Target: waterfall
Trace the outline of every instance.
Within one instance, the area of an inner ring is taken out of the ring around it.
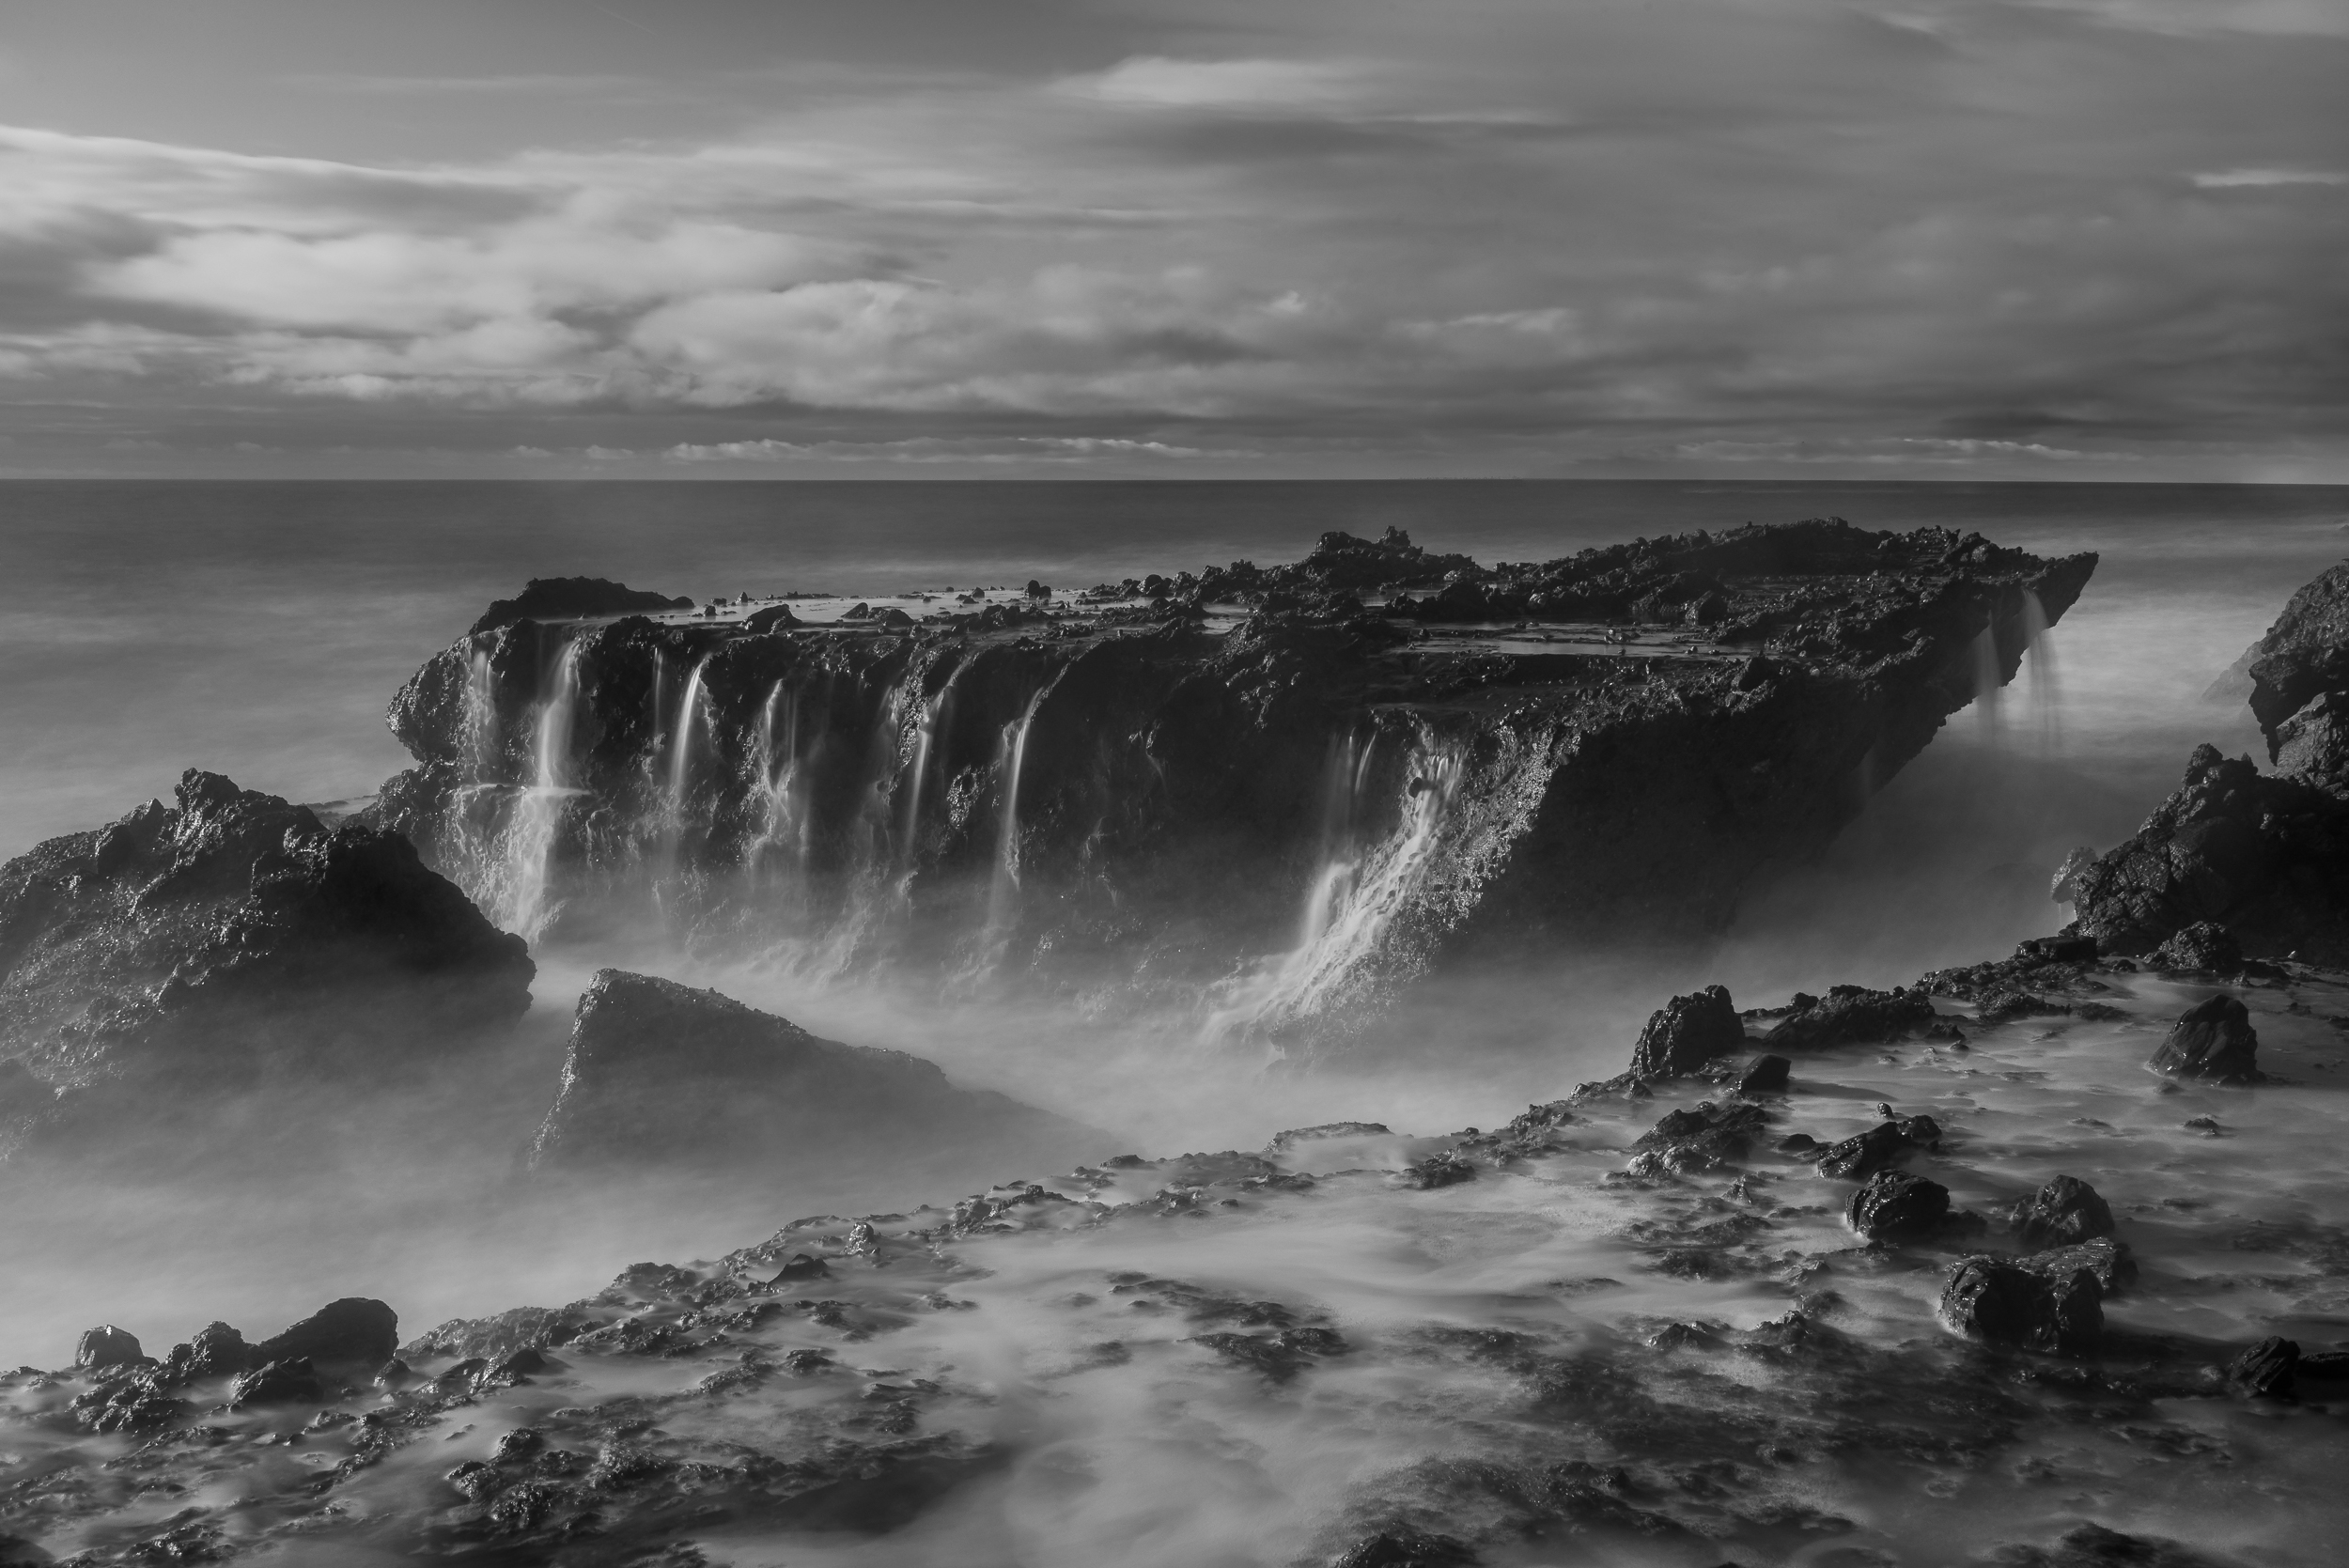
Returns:
[[[1994,617],[1971,644],[1974,672],[1974,706],[1982,741],[1992,746],[2001,744],[2003,737],[2000,706],[2001,671]]]
[[[671,747],[671,766],[665,799],[667,822],[673,830],[681,829],[691,783],[695,719],[703,705],[704,682],[708,659],[706,655],[694,667],[686,689]]]
[[[469,766],[469,783],[477,786],[495,781],[499,768],[500,728],[490,654],[487,648],[475,646],[470,654],[462,707],[464,744]]]
[[[765,807],[759,831],[743,857],[747,877],[754,887],[766,850],[787,846],[800,880],[804,883],[810,846],[810,827],[801,795],[798,694],[778,679],[762,708],[755,736],[754,764]]]
[[[2052,630],[2041,600],[2035,591],[2026,590],[2022,598],[2027,648],[2025,661],[2029,678],[2028,696],[2033,742],[2042,755],[2052,756],[2061,750],[2061,699]]]
[[[936,737],[951,688],[950,684],[926,704],[916,726],[917,738],[906,792],[906,803],[899,836],[899,856],[901,866],[909,873],[915,867],[922,800]]]
[[[990,889],[988,926],[999,929],[1007,924],[1020,885],[1019,804],[1025,749],[1032,725],[1047,688],[1039,688],[1025,706],[1020,718],[1004,727],[999,748],[998,772],[1003,781],[994,873]]]
[[[535,942],[552,922],[556,908],[550,901],[549,887],[552,851],[568,800],[579,791],[568,784],[571,744],[580,695],[580,644],[567,641],[556,662],[551,691],[539,706],[536,725],[533,781],[522,790],[507,837],[500,924]]]
[[[1324,860],[1310,887],[1298,947],[1233,986],[1208,1021],[1208,1033],[1230,1036],[1310,1017],[1355,998],[1376,980],[1394,924],[1419,895],[1440,858],[1441,831],[1466,769],[1460,747],[1423,735],[1408,759],[1399,821],[1388,836],[1357,859],[1341,849]],[[1356,781],[1368,757],[1346,759]]]

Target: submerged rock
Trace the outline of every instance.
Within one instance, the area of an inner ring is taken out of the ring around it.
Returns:
[[[2231,1385],[2250,1395],[2272,1397],[2289,1397],[2295,1390],[2295,1374],[2301,1351],[2296,1342],[2279,1337],[2270,1337],[2254,1345],[2222,1368],[2222,1376]]]
[[[504,1031],[527,1008],[534,968],[521,939],[497,932],[457,888],[427,867],[400,836],[350,822],[330,830],[309,810],[192,768],[179,782],[173,808],[151,802],[103,830],[50,840],[0,868],[0,1052],[32,1069],[47,1090],[0,1128],[0,1154],[34,1142],[53,1151],[95,1147],[126,1155],[173,1146],[164,1128],[197,1137],[223,1098],[255,1090],[374,1083]]]
[[[1744,1094],[1782,1094],[1789,1086],[1792,1063],[1786,1057],[1773,1054],[1764,1054],[1752,1060],[1739,1079],[1736,1091]]]
[[[1905,1038],[1930,1027],[1936,1018],[1929,996],[1921,990],[1899,986],[1889,992],[1839,984],[1823,998],[1798,995],[1793,1007],[1764,1037],[1764,1045],[1774,1052],[1812,1050],[1837,1045],[1880,1043]]]
[[[2226,1083],[2248,1083],[2262,1077],[2256,1066],[2257,1035],[2244,1003],[2232,997],[2219,994],[2185,1011],[2147,1063],[2155,1070],[2175,1077],[2208,1079]]]
[[[893,1148],[912,1157],[940,1149],[995,1149],[1030,1158],[1090,1141],[1088,1130],[991,1092],[958,1089],[931,1063],[902,1052],[838,1044],[712,991],[607,968],[597,973],[579,1001],[558,1094],[533,1143],[529,1160],[536,1168],[571,1170],[664,1167],[680,1170],[753,1171],[764,1165],[803,1165],[811,1153],[870,1154]]]
[[[2016,1261],[1986,1256],[1968,1257],[1953,1266],[1944,1284],[1939,1310],[1944,1322],[1955,1330],[1999,1343],[2046,1352],[2077,1354],[2092,1347],[2102,1331],[2102,1288],[2091,1268],[2042,1272]]]
[[[1628,1166],[1633,1174],[1692,1173],[1741,1162],[1766,1124],[1767,1115],[1760,1106],[1735,1100],[1721,1103],[1705,1102],[1691,1110],[1673,1110],[1633,1144],[1638,1153]]]
[[[1743,1023],[1727,989],[1715,984],[1690,995],[1674,996],[1650,1017],[1636,1044],[1629,1071],[1639,1077],[1670,1079],[1690,1075],[1717,1057],[1740,1050],[1746,1043]]]
[[[1894,1117],[1826,1148],[1816,1156],[1821,1175],[1843,1179],[1862,1179],[1887,1168],[1913,1149],[1936,1147],[1941,1136],[1940,1127],[1930,1116]]]
[[[2106,1235],[2087,1242],[2049,1249],[2011,1260],[2019,1265],[2048,1279],[2060,1279],[2083,1269],[2094,1276],[2107,1300],[2137,1283],[2139,1272],[2129,1247]]]
[[[2057,1175],[2030,1197],[2019,1202],[2011,1212],[2010,1223],[2028,1248],[2038,1249],[2067,1247],[2113,1234],[2115,1226],[2110,1207],[2091,1185],[2068,1175]]]

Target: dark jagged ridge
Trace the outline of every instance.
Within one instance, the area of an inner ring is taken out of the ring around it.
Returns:
[[[495,600],[467,632],[470,637],[527,619],[558,619],[692,608],[691,598],[671,598],[656,592],[630,589],[624,584],[601,578],[574,577],[530,580],[522,593],[514,598]]]
[[[179,784],[174,808],[151,801],[104,829],[51,839],[0,869],[0,1055],[14,1064],[16,1116],[0,1140],[8,1147],[44,1130],[70,1143],[131,1112],[181,1112],[270,1079],[397,1070],[419,1051],[443,1051],[512,1023],[527,1008],[534,966],[521,939],[495,931],[458,889],[426,866],[401,836],[354,822],[329,830],[307,809],[191,768]]]
[[[574,629],[525,622],[457,644],[422,667],[391,705],[390,723],[421,765],[387,784],[380,812],[460,880],[479,887],[498,809],[533,777],[534,720],[561,644],[577,641],[582,691],[569,766],[579,787],[556,834],[556,882],[567,891],[621,890],[674,862],[709,901],[740,908],[753,864],[793,886],[806,925],[836,933],[860,884],[903,888],[888,917],[860,926],[863,956],[897,951],[933,958],[983,930],[999,952],[1081,974],[1090,963],[1195,980],[1287,944],[1329,837],[1335,759],[1356,761],[1346,831],[1360,850],[1400,839],[1424,789],[1442,801],[1361,987],[1414,973],[1439,954],[1487,941],[1684,939],[1718,930],[1760,866],[1818,848],[1977,691],[1976,639],[1989,630],[1999,679],[2012,678],[2026,644],[2029,593],[2051,623],[2071,606],[2095,565],[2092,554],[2050,562],[1937,529],[1898,536],[1827,521],[1638,542],[1544,565],[1494,568],[1335,535],[1299,564],[1152,580],[1158,599],[941,613],[903,634],[861,624],[770,630],[633,619]],[[757,741],[787,700],[799,738],[806,862],[784,875]],[[681,814],[664,797],[683,687],[698,667],[703,716]],[[1600,624],[1638,616],[1685,629],[1633,650],[1603,643]],[[1024,732],[1016,831],[1006,832],[1003,803],[1011,734]],[[989,898],[1006,837],[1019,871],[1015,908]],[[1361,593],[1396,596],[1366,613]]]

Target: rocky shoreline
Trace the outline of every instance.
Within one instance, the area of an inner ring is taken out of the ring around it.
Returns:
[[[2205,755],[2131,843],[2062,868],[2077,920],[2005,958],[1745,1010],[1719,986],[1668,1000],[1626,1049],[1626,1070],[1487,1126],[1425,1136],[1360,1121],[1284,1130],[1258,1150],[1103,1157],[910,1212],[803,1218],[721,1257],[638,1263],[596,1295],[399,1335],[396,1293],[340,1300],[266,1341],[215,1322],[157,1358],[113,1325],[85,1333],[70,1366],[1,1375],[0,1563],[452,1560],[575,1565],[1135,1563],[1878,1568],[1885,1564],[2319,1564],[2349,1532],[2349,1183],[2337,1137],[2349,1055],[2348,888],[2326,857],[2348,779],[2329,726],[2349,691],[2349,567],[2298,596],[2248,665],[2276,771]],[[1657,780],[1675,768],[1724,800],[1743,715],[1796,752],[1730,817],[1786,853],[1849,815],[1848,774],[1870,753],[1896,768],[2076,597],[2093,558],[2046,564],[1983,543],[1812,524],[1496,569],[1341,536],[1299,567],[1104,586],[1086,613],[1056,617],[1043,590],[810,631],[790,600],[643,614],[640,592],[585,579],[537,583],[422,671],[394,708],[426,762],[347,825],[192,772],[179,800],[12,862],[0,884],[20,1156],[54,1102],[278,1074],[343,976],[377,1031],[415,1030],[403,987],[447,974],[462,1038],[509,1023],[531,962],[392,828],[449,868],[468,799],[521,812],[561,696],[565,759],[530,826],[552,868],[597,874],[725,864],[727,750],[797,675],[863,693],[851,756],[912,908],[926,870],[1011,844],[1019,899],[988,939],[1045,937],[1166,849],[1102,829],[1069,781],[1122,789],[1118,747],[1194,704],[1183,683],[1209,676],[1238,695],[1252,766],[1298,800],[1252,820],[1264,864],[1305,865],[1335,777],[1380,777],[1365,843],[1421,843],[1433,873],[1395,893],[1364,977],[1406,979],[1505,915],[1519,939],[1558,939],[1538,880],[1567,880],[1618,922],[1639,902],[1547,815],[1568,801],[1676,868],[1732,832]],[[995,1132],[1007,1162],[1090,1137],[902,1054],[837,1045],[714,993],[607,970],[583,997],[537,1162],[760,1172],[779,1148]],[[1636,640],[1567,653],[1421,649],[1418,631],[1653,621],[1669,610],[1687,638],[1621,675]],[[1486,876],[1461,874],[1462,840],[1504,775],[1531,790]],[[289,995],[287,1033],[241,1034],[209,1009],[250,974]],[[1375,737],[1465,725],[1456,775]],[[1697,930],[1760,858],[1684,889]],[[1128,960],[1162,954],[1148,922],[1116,928]],[[652,799],[711,806],[692,820],[629,817]],[[950,739],[946,691],[969,692],[971,736]],[[1072,705],[1063,737],[1041,726],[1049,691]],[[550,634],[530,611],[609,619]],[[986,815],[989,786],[1019,812],[1016,832]],[[1081,828],[1113,846],[1070,861]]]

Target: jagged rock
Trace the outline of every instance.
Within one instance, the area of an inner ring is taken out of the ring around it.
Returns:
[[[690,597],[671,598],[655,592],[630,589],[623,584],[598,577],[532,579],[519,597],[494,601],[468,631],[470,637],[526,620],[556,621],[651,611],[692,610],[694,602]]]
[[[1941,1136],[1939,1126],[1929,1115],[1890,1119],[1828,1147],[1817,1156],[1821,1175],[1843,1179],[1864,1179],[1888,1167],[1911,1149],[1935,1147]]]
[[[2001,1568],[2224,1568],[2218,1560],[2166,1539],[2134,1536],[2091,1522],[2081,1524],[2065,1531],[2051,1546],[2011,1545],[1999,1547],[1986,1560]]]
[[[2295,1391],[2295,1374],[2301,1351],[2296,1342],[2279,1337],[2269,1337],[2244,1352],[2223,1369],[2222,1375],[2228,1383],[2251,1395],[2269,1397],[2287,1397]]]
[[[93,1370],[139,1361],[145,1357],[138,1338],[110,1324],[85,1330],[77,1342],[73,1364],[77,1369]]]
[[[2349,696],[2340,691],[2324,691],[2311,698],[2307,705],[2276,726],[2272,736],[2274,763],[2279,772],[2293,775],[2335,797],[2349,795]]]
[[[2321,694],[2349,691],[2349,562],[2332,567],[2295,592],[2275,623],[2248,653],[2252,691],[2248,701],[2254,715],[2273,744],[2277,728]]]
[[[1936,529],[1894,536],[1823,520],[1634,543],[1548,563],[1487,568],[1392,541],[1330,537],[1305,561],[1262,570],[1246,563],[1154,582],[1159,599],[939,614],[914,638],[866,621],[816,628],[621,621],[580,629],[497,627],[437,654],[397,697],[389,718],[419,766],[387,784],[376,812],[487,900],[509,883],[498,853],[538,777],[540,720],[559,691],[570,743],[546,869],[548,908],[585,892],[633,899],[658,884],[665,909],[819,940],[854,925],[853,961],[964,962],[980,919],[1005,971],[1097,975],[1105,962],[1173,987],[1230,975],[1233,962],[1283,950],[1328,853],[1334,794],[1351,853],[1391,840],[1446,875],[1401,877],[1375,944],[1315,977],[1316,1009],[1373,1004],[1445,957],[1472,949],[1703,936],[1722,924],[1760,868],[1822,848],[1858,808],[1847,783],[1865,756],[1889,777],[1975,693],[1975,644],[1989,629],[1999,680],[2011,678],[2025,644],[2029,594],[2060,617],[2094,568],[2091,555],[2048,562]],[[1692,644],[1620,658],[1607,627],[1641,604],[1680,613],[1717,596],[1729,613],[1713,629],[1735,654]],[[775,834],[778,715],[791,715],[790,841]],[[1228,632],[1168,607],[1208,603],[1259,606]],[[677,680],[691,670],[697,695],[680,764]],[[1268,1032],[1297,1020],[1277,994],[1247,1021]],[[1528,625],[1504,649],[1486,647],[1496,617]],[[774,885],[788,858],[789,906],[756,892]],[[1017,800],[1003,747],[1018,737]],[[1358,595],[1375,587],[1390,602],[1364,613]]]
[[[2209,1079],[2229,1083],[2251,1082],[2261,1077],[2256,1065],[2257,1035],[2245,1004],[2232,996],[2220,995],[2208,999],[2183,1013],[2147,1064],[2155,1070],[2176,1077]]]
[[[1717,984],[1690,995],[1674,996],[1650,1017],[1636,1043],[1629,1072],[1644,1078],[1679,1078],[1693,1073],[1716,1057],[1741,1049],[1745,1040],[1743,1023],[1728,991]]]
[[[241,1373],[253,1363],[252,1350],[237,1328],[217,1320],[197,1332],[190,1341],[174,1345],[163,1363],[163,1376],[173,1385]]]
[[[336,1300],[273,1337],[251,1347],[248,1358],[257,1365],[296,1359],[339,1364],[348,1363],[377,1367],[394,1358],[397,1345],[397,1315],[386,1303],[370,1298],[349,1297]]]
[[[1749,1153],[1753,1139],[1766,1124],[1766,1114],[1760,1106],[1734,1100],[1671,1111],[1633,1144],[1638,1153],[1628,1167],[1634,1174],[1692,1173],[1741,1162]]]
[[[1746,1094],[1780,1094],[1785,1091],[1790,1081],[1792,1063],[1786,1057],[1765,1053],[1752,1061],[1740,1077],[1737,1086],[1738,1093]]]
[[[529,1157],[535,1167],[574,1169],[648,1167],[732,1171],[805,1161],[812,1154],[863,1152],[892,1146],[921,1155],[938,1145],[1050,1153],[1088,1142],[1087,1130],[990,1092],[957,1089],[935,1064],[905,1053],[833,1043],[715,992],[614,970],[598,971],[578,1004],[558,1094],[537,1133]]]
[[[2146,959],[2147,967],[2160,970],[2234,974],[2244,970],[2244,956],[2240,946],[2225,926],[2206,920],[2185,926],[2166,939]]]
[[[2057,1175],[2030,1197],[2015,1204],[2009,1220],[2027,1247],[2035,1250],[2068,1247],[2113,1234],[2115,1227],[2109,1204],[2089,1184],[2068,1175]]]
[[[230,1389],[229,1405],[237,1409],[273,1405],[316,1403],[323,1397],[321,1383],[311,1361],[300,1358],[270,1361],[238,1376]]]
[[[1790,1012],[1765,1035],[1763,1044],[1775,1053],[1818,1049],[1841,1044],[1886,1042],[1905,1038],[1932,1026],[1935,1017],[1929,997],[1923,991],[1900,986],[1889,992],[1839,984],[1824,999],[1798,994]]]
[[[350,822],[330,830],[309,810],[192,768],[180,780],[174,808],[151,802],[103,830],[50,840],[0,868],[0,1054],[23,1061],[54,1091],[0,1130],[0,1154],[33,1141],[52,1150],[132,1152],[175,1126],[198,1134],[224,1095],[309,1082],[367,1083],[506,1028],[527,1008],[534,967],[521,939],[494,930],[458,888],[426,867],[400,836]]]
[[[1997,1343],[2040,1351],[2077,1354],[2091,1347],[2102,1331],[2102,1290],[2093,1272],[2084,1266],[2064,1274],[2043,1273],[2008,1259],[1973,1255],[1952,1266],[1940,1298],[1940,1316],[1952,1328]]]
[[[2047,1278],[2066,1277],[2083,1268],[2094,1276],[2107,1300],[2136,1283],[2139,1273],[2129,1247],[2106,1235],[2085,1242],[2050,1249],[2011,1260],[2020,1266]]]
[[[1846,1204],[1845,1219],[1855,1232],[1869,1240],[1910,1238],[1928,1234],[1942,1227],[1950,1214],[1950,1194],[1946,1188],[1910,1172],[1888,1170],[1877,1172],[1852,1194]]]

